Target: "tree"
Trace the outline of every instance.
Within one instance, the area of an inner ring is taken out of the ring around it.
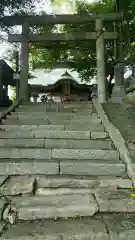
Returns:
[[[44,62],[44,66],[48,68],[48,61],[50,67],[54,65],[59,59],[64,61],[65,60],[73,60],[75,63],[75,70],[77,70],[82,80],[89,81],[96,73],[96,46],[95,41],[84,41],[77,43],[78,42],[73,42],[69,44],[65,44],[61,42],[59,45],[53,44],[47,49],[42,45],[40,43],[40,50],[38,50],[38,58],[42,59],[42,63]],[[134,59],[134,53],[133,48],[135,48],[135,43],[134,39],[135,31],[135,21],[134,17],[135,13],[135,0],[122,1],[124,0],[120,0],[120,11],[124,12],[126,18],[123,22],[122,28],[123,34],[123,57],[128,60]],[[83,13],[87,14],[91,12],[103,13],[112,12],[116,10],[116,0],[106,0],[91,4],[87,4],[76,2],[77,12],[79,13]],[[105,43],[105,54],[106,74],[106,78],[109,74],[111,80],[114,75],[114,64],[117,59],[114,54],[114,44],[112,40],[106,40]],[[88,24],[74,25],[72,24],[68,25],[64,25],[61,29],[61,31],[66,33],[79,32],[86,32],[95,31],[95,23]],[[107,31],[114,31],[114,22],[104,22]],[[131,47],[130,41],[133,45]],[[129,34],[126,33],[129,32]]]
[[[39,50],[38,58],[42,59],[42,62],[46,59],[47,64],[48,62],[53,64],[57,62],[59,59],[64,61],[65,60],[73,60],[75,63],[75,68],[78,72],[81,78],[82,79],[88,81],[95,75],[96,71],[96,46],[95,41],[83,41],[78,43],[77,42],[73,42],[68,44],[65,44],[61,42],[60,45],[52,45],[48,50],[41,46],[42,50]],[[103,4],[104,3],[88,4],[86,5],[76,2],[77,12],[81,14],[82,13],[89,14],[87,13],[92,11],[97,12],[112,12],[114,7],[114,1],[110,0],[105,0],[107,1]],[[95,23],[89,23],[91,24],[72,25],[74,24],[68,25],[64,25],[62,29],[61,30],[66,33],[79,32],[86,32],[95,31]],[[107,40],[105,50],[106,48],[106,62],[107,76],[110,71],[110,62],[113,61],[113,46],[112,41],[108,41]],[[106,25],[107,30],[113,31],[113,24],[111,23],[105,23]],[[45,62],[45,67],[47,67],[47,65]],[[52,62],[51,61],[52,58]]]
[[[23,9],[28,7],[29,5],[29,9],[31,7],[33,7],[35,1],[33,0],[4,0],[0,1],[0,16],[6,15],[5,14],[6,10],[7,11],[11,13],[21,10],[23,10]]]

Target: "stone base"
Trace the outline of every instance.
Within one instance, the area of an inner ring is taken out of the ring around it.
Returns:
[[[117,86],[115,86],[112,93],[112,98],[111,96],[110,102],[115,103],[122,103],[124,99],[125,95],[124,87],[122,86],[123,87]]]

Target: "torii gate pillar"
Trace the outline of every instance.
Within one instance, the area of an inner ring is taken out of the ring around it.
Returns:
[[[97,19],[96,22],[96,30],[97,34],[96,45],[97,63],[97,75],[98,93],[98,99],[100,103],[105,103],[107,100],[106,84],[105,67],[105,57],[104,40],[103,23],[104,22],[100,19]]]
[[[24,37],[24,38],[21,44],[21,64],[20,81],[20,88],[19,95],[20,99],[27,101],[28,99],[28,78],[29,66],[28,55],[29,45],[28,41],[29,27],[28,23],[24,23],[22,26],[22,33]]]

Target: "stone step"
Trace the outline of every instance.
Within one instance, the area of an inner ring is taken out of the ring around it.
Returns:
[[[32,112],[32,114],[29,114],[25,113],[24,115],[16,114],[9,115],[7,119],[16,119],[23,120],[31,118],[32,119],[38,119],[36,120],[41,119],[47,119],[51,120],[55,118],[55,119],[60,120],[60,119],[63,120],[67,121],[72,120],[72,121],[89,122],[100,124],[101,122],[101,120],[97,117],[99,116],[89,115],[87,114],[86,116],[82,114],[82,115],[77,114],[73,115],[65,114],[67,115],[55,114],[47,114],[49,113],[43,114],[43,113],[39,115],[40,114],[36,115],[37,113]]]
[[[135,231],[135,214],[110,214],[112,215],[103,214],[101,215],[91,217],[93,218],[86,217],[79,219],[59,219],[58,221],[52,220],[40,220],[32,222],[27,221],[25,222],[19,222],[18,224],[10,226],[10,228],[5,231],[2,237],[2,240],[21,240],[19,239],[28,240],[43,240],[44,238],[47,240],[60,240],[58,239],[67,240],[96,240],[119,240],[119,239],[123,240],[134,239]]]
[[[12,198],[12,207],[17,210],[17,215],[19,220],[27,220],[46,219],[50,219],[62,217],[63,218],[73,217],[77,216],[81,217],[86,216],[93,216],[98,210],[98,206],[93,194],[84,193],[82,194],[77,193],[79,194],[64,194],[60,195],[32,196],[33,197],[25,196]]]
[[[70,160],[75,159],[80,160],[84,159],[85,160],[102,160],[119,161],[119,152],[116,150],[98,150],[80,149],[52,149],[51,155],[52,159],[66,159]]]
[[[58,175],[54,176],[52,175],[46,176],[48,175],[28,175],[16,176],[18,175],[12,176],[0,176],[0,192],[5,196],[10,197],[8,196],[27,195],[31,195],[35,194],[40,196],[45,195],[56,195],[78,193],[94,193],[100,188],[117,189],[121,189],[125,188],[127,189],[131,189],[132,184],[132,180],[128,179],[127,175],[125,174],[126,175],[122,178],[115,177],[109,176],[71,176],[67,175],[63,176]]]
[[[14,112],[10,115],[8,116],[21,117],[19,118],[23,117],[27,118],[28,117],[32,117],[30,116],[37,118],[35,117],[39,118],[37,117],[42,117],[42,118],[46,116],[51,117],[55,116],[56,117],[80,117],[78,116],[87,117],[85,118],[90,117],[97,117],[98,119],[98,115],[94,113],[91,112],[91,110],[86,110],[88,111],[72,112],[53,112],[55,113],[51,112],[43,112],[39,114],[39,113],[35,111],[29,112]]]
[[[73,176],[77,175],[78,176],[106,176],[121,177],[125,176],[126,170],[125,164],[119,161],[105,161],[99,160],[101,161],[95,160],[97,161],[87,160],[55,160],[33,159],[20,158],[20,159],[15,158],[11,158],[11,156],[10,155],[10,159],[2,158],[0,160],[0,176],[7,175],[33,175],[38,174],[55,175],[59,175],[63,176],[68,175]]]
[[[50,113],[48,112],[53,113],[68,113],[77,112],[75,113],[84,112],[92,112],[92,108],[83,108],[78,106],[76,107],[72,106],[69,108],[70,107],[65,107],[53,106],[55,107],[46,106],[46,107],[42,109],[43,111],[40,113],[46,113],[46,112]],[[22,108],[20,112],[20,109],[16,109],[16,111],[14,112],[21,114],[23,114],[23,109],[26,114],[25,110],[28,110],[25,107],[24,109]],[[29,111],[29,112],[27,111],[27,113],[32,114],[32,112],[36,112],[36,110],[38,114],[39,113],[39,109],[38,108],[29,108],[33,110],[34,111]],[[41,111],[41,107],[40,109]]]
[[[27,138],[21,139],[1,139],[0,137],[0,147],[11,148],[9,147],[22,148],[47,148],[51,149],[56,148],[61,149],[59,148],[68,149],[100,149],[107,150],[112,149],[112,145],[110,141],[94,140],[78,140],[60,139],[25,139]]]
[[[126,173],[126,169],[125,164],[124,164],[120,162],[98,161],[85,161],[87,160],[79,161],[75,161],[71,160],[73,161],[60,161],[60,173],[62,176],[65,175],[76,175],[81,176],[79,175],[90,176],[110,176],[123,177],[125,174]]]
[[[109,150],[85,149],[53,149],[33,148],[28,148],[30,149],[24,148],[6,148],[6,149],[1,147],[0,150],[0,159],[31,159],[52,160],[50,159],[67,160],[89,160],[89,161],[93,160],[110,161],[110,162],[117,161],[119,162],[119,152],[116,150]]]
[[[51,130],[46,130],[46,126],[44,129],[40,128],[42,129],[25,130],[25,131],[21,129],[21,131],[14,131],[16,130],[8,131],[0,131],[0,138],[3,139],[14,139],[19,138],[21,139],[26,138],[30,139],[34,138],[43,139],[64,139],[68,139],[72,140],[73,139],[90,140],[90,138],[93,139],[106,139],[108,138],[108,134],[104,132],[99,132],[81,131],[71,131],[55,130],[49,131]]]
[[[15,118],[11,116],[6,119],[7,120],[9,120],[13,122],[13,121],[18,122],[16,121],[23,122],[30,122],[31,119],[31,122],[37,122],[37,125],[52,124],[57,125],[55,124],[60,125],[64,125],[62,124],[67,125],[71,124],[73,125],[78,124],[76,125],[81,125],[83,126],[84,124],[90,127],[92,125],[94,127],[102,127],[103,129],[103,125],[102,125],[100,120],[95,118],[79,119],[81,118],[76,119],[68,117],[64,118],[59,117],[55,118],[55,116],[48,118],[50,117],[43,117],[45,118],[40,117],[36,118],[32,118],[28,117],[24,118],[20,119],[22,118]],[[44,124],[39,124],[39,123],[43,123]]]
[[[61,125],[63,124],[67,125],[71,125],[75,126],[73,125],[83,126],[84,124],[88,126],[89,128],[92,124],[93,127],[102,128],[103,128],[103,126],[98,118],[97,120],[91,119],[85,119],[87,120],[81,119],[83,120],[79,119],[68,119],[56,118],[54,117],[50,118],[44,117],[46,118],[40,118],[34,119],[34,118],[19,119],[15,118],[14,121],[22,121],[26,122],[27,120],[29,123],[30,119],[31,119],[32,123],[34,121],[38,123],[39,122],[44,122],[44,124]],[[6,120],[10,120],[13,121],[13,119],[14,118],[10,117]]]
[[[134,213],[135,205],[135,198],[131,196],[131,191],[123,189],[116,189],[100,188],[94,193],[90,193],[92,189],[63,189],[51,190],[47,189],[43,192],[39,194],[32,196],[25,196],[27,195],[22,196],[10,197],[11,201],[11,208],[16,209],[17,215],[19,220],[32,220],[41,219],[56,218],[56,219],[60,217],[64,218],[89,216],[93,216],[96,212],[105,213],[120,213],[125,212]]]
[[[67,130],[71,130],[75,131],[79,130],[84,131],[88,131],[86,130],[97,132],[104,132],[104,126],[100,124],[92,123],[89,122],[88,124],[84,122],[80,123],[75,122],[71,124],[71,121],[66,121],[54,119],[53,118],[50,122],[48,119],[44,120],[41,119],[37,120],[29,120],[31,119],[21,120],[6,119],[2,121],[2,124],[9,125],[65,125],[64,129],[65,128]]]
[[[27,110],[36,109],[37,111],[42,109],[43,110],[47,108],[52,109],[74,109],[72,108],[79,109],[91,109],[93,108],[93,104],[87,103],[81,103],[63,104],[59,103],[55,104],[49,104],[45,103],[47,104],[35,104],[19,105],[19,107],[15,110],[20,111]]]
[[[75,131],[80,130],[78,129],[85,131],[89,130],[90,131],[100,132],[104,132],[105,130],[104,126],[100,124],[90,123],[87,124],[86,122],[81,123],[77,122],[79,123],[75,122],[73,124],[71,120],[69,124],[64,123],[65,125],[65,130],[69,130],[73,131],[71,130]],[[50,123],[52,124],[56,124],[55,119]]]
[[[109,176],[99,176],[95,177],[89,176],[90,177],[82,176],[68,176],[70,175],[64,176],[53,176],[39,175],[35,175],[37,176],[33,176],[36,181],[37,190],[38,189],[46,189],[50,188],[55,189],[60,188],[58,189],[67,188],[73,189],[78,188],[84,189],[86,188],[90,189],[103,188],[107,187],[110,188],[119,188],[123,189],[124,188],[129,189],[127,188],[131,189],[132,184],[132,180],[130,180],[125,174],[125,177],[121,178]],[[6,189],[11,189],[11,185],[8,186],[10,187],[6,187]],[[19,178],[18,181],[19,183]]]
[[[93,105],[91,104],[82,104],[78,103],[80,104],[43,104],[33,105],[35,104],[31,105],[20,105],[19,108],[16,109],[17,112],[32,110],[32,111],[36,109],[36,111],[42,111],[40,110],[45,111],[47,109],[55,109],[53,110],[57,109],[61,111],[61,110],[76,109],[80,109],[85,110],[94,108],[93,107]]]
[[[20,126],[16,125],[0,125],[0,134],[2,130],[3,131],[19,131],[17,132],[21,131],[25,131],[40,130],[38,129],[45,130],[64,130],[64,125],[18,125]]]

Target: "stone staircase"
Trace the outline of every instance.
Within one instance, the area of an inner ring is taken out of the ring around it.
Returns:
[[[123,221],[128,222],[132,228],[132,234],[135,230],[134,219],[132,215],[127,215],[127,213],[135,213],[135,198],[130,197],[130,189],[132,186],[132,181],[127,176],[125,163],[120,159],[119,152],[113,145],[92,104],[88,103],[58,104],[27,104],[21,105],[13,113],[3,120],[0,126],[0,190],[1,194],[0,205],[0,210],[2,239],[19,240],[21,239],[26,240],[44,239],[51,240],[95,240],[115,240],[119,239],[124,240],[135,238],[129,238],[130,232],[123,226]],[[18,223],[3,231],[4,222]],[[117,230],[117,224],[119,225]]]

